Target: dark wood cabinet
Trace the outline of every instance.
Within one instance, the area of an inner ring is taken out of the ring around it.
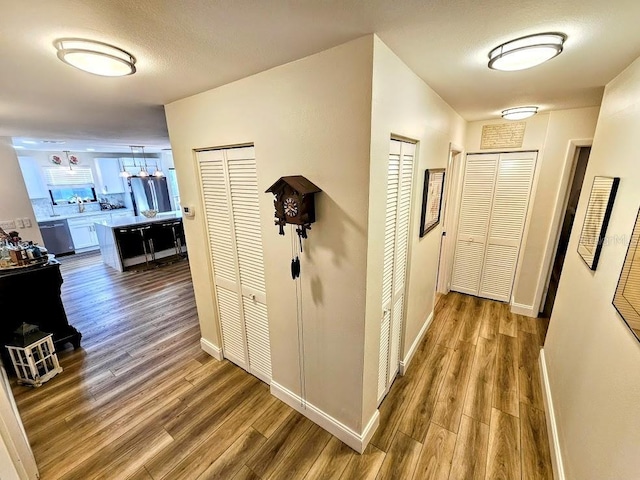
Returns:
[[[20,270],[0,271],[0,309],[2,316],[0,323],[0,343],[2,351],[2,357],[6,364],[10,364],[5,344],[11,340],[14,331],[24,322],[36,325],[44,332],[52,333],[56,350],[62,350],[67,343],[71,343],[74,348],[79,348],[81,341],[81,333],[68,323],[67,317],[61,298],[61,286],[63,282],[59,263],[54,260],[47,265]]]

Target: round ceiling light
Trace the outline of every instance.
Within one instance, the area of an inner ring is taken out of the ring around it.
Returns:
[[[563,45],[567,35],[560,33],[543,33],[523,37],[507,42],[493,49],[489,54],[489,61],[488,66],[492,69],[506,71],[514,71],[527,69],[541,64],[551,59],[560,54],[563,50]]]
[[[533,106],[522,106],[524,107],[519,107],[507,109],[502,111],[502,118],[509,120],[520,120],[531,117],[537,113],[539,107]]]
[[[59,59],[71,66],[92,74],[111,77],[131,75],[137,71],[135,66],[136,60],[131,54],[119,48],[102,42],[80,39],[70,39],[59,39],[54,44],[57,50],[57,55]]]

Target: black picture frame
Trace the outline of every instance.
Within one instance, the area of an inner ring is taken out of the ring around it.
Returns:
[[[440,222],[443,197],[444,193],[445,179],[445,169],[426,169],[424,177],[423,196],[420,227],[420,238],[424,237],[427,233],[434,229]]]
[[[638,340],[640,341],[640,262],[638,262],[640,255],[640,210],[634,223],[634,227],[614,296],[612,304],[625,323]]]
[[[607,229],[611,215],[620,180],[620,177],[615,177],[595,176],[593,182],[581,233],[578,244],[578,253],[588,267],[593,271],[597,269]]]

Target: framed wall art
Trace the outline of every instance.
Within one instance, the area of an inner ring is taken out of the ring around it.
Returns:
[[[437,226],[440,221],[442,202],[444,190],[445,178],[445,169],[427,169],[425,172],[423,196],[420,229],[420,237],[424,237],[428,232]]]
[[[640,213],[639,213],[635,224],[618,284],[613,301],[613,305],[637,338],[640,339],[640,250],[638,247],[640,236]]]
[[[588,203],[584,222],[578,245],[578,252],[587,265],[592,270],[596,270],[599,260],[607,228],[611,214],[620,179],[616,177],[595,176]]]

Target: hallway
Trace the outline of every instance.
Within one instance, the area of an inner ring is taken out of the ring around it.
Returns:
[[[381,425],[372,440],[368,454],[378,456],[382,465],[380,478],[447,479],[453,480],[492,479],[553,479],[538,362],[539,347],[544,343],[548,321],[511,314],[508,305],[452,292],[438,301],[434,318],[404,377],[399,377],[381,407]]]
[[[102,265],[98,255],[86,255],[63,259],[63,296],[70,322],[84,334],[82,350],[59,353],[64,372],[38,389],[15,387],[14,392],[43,479],[183,479],[208,478],[237,479],[423,479],[552,478],[537,360],[538,350],[545,333],[547,323],[510,314],[505,305],[453,293],[440,299],[434,319],[405,376],[398,378],[381,408],[381,425],[364,455],[360,456],[331,435],[269,394],[268,386],[226,361],[218,362],[200,350],[199,333],[188,264],[182,262],[151,271],[120,274]]]

